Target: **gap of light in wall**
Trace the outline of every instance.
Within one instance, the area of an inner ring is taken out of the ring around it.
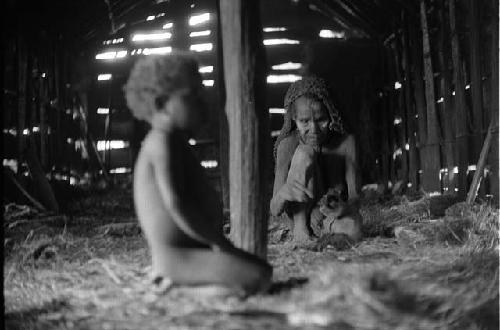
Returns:
[[[39,132],[40,130],[41,129],[37,126],[33,126],[35,127],[32,127],[32,132]]]
[[[272,67],[273,70],[296,70],[301,68],[303,64],[299,63],[291,62],[287,62],[285,63],[274,65]]]
[[[203,80],[202,82],[204,86],[209,87],[215,86],[214,85],[214,80]]]
[[[109,141],[104,140],[101,140],[97,141],[97,150],[100,151],[108,150],[113,149],[121,149],[129,147],[129,143],[128,141],[120,140],[107,140]]]
[[[437,102],[438,103],[443,103],[444,102],[444,98],[442,97],[438,99]]]
[[[127,56],[127,51],[125,50],[121,50],[123,51],[112,51],[108,52],[100,53],[95,56],[95,59],[102,60],[111,60],[117,58],[123,58]]]
[[[18,169],[18,164],[17,160],[13,159],[3,159],[3,165],[4,167],[8,167],[15,173],[17,173]]]
[[[196,31],[190,32],[189,37],[194,37],[209,36],[211,34],[211,30],[205,30],[201,31]]]
[[[97,110],[97,114],[106,115],[110,114],[109,113],[109,108],[98,108]]]
[[[283,38],[278,38],[276,39],[267,39],[263,40],[263,44],[267,46],[274,45],[296,44],[300,44],[300,41],[291,39]]]
[[[279,135],[281,131],[280,130],[276,130],[271,132],[271,137],[275,137],[279,136]]]
[[[196,44],[190,45],[190,50],[193,51],[198,52],[211,51],[213,48],[213,44],[211,43],[204,43],[200,44]]]
[[[162,13],[157,14],[156,17],[157,18],[165,16],[165,13],[162,12]]]
[[[410,146],[407,142],[405,145],[405,150],[409,150],[410,148]]]
[[[105,74],[99,74],[97,78],[98,81],[103,81],[110,80],[112,78],[112,74],[107,73]]]
[[[466,91],[467,90],[470,89],[470,84],[469,84],[465,86]]]
[[[188,143],[191,145],[196,145],[197,143],[197,141],[191,138],[191,139],[188,140]]]
[[[189,25],[192,26],[202,24],[210,20],[210,13],[202,13],[204,14],[194,15],[189,18]]]
[[[103,41],[102,45],[118,44],[123,42],[124,40],[124,38],[114,38],[116,39],[112,39]]]
[[[215,160],[202,160],[200,163],[202,167],[207,168],[214,168],[218,166],[218,162]]]
[[[28,129],[24,129],[23,131],[23,135],[29,135],[30,134],[30,130]]]
[[[263,30],[263,32],[278,32],[287,31],[287,28],[283,27],[264,27]]]
[[[402,155],[402,150],[403,149],[399,148],[395,150],[393,154],[393,159],[394,161],[397,157]]]
[[[345,37],[345,32],[343,31],[334,31],[326,29],[322,29],[321,31],[320,29],[319,36],[322,38],[329,38],[340,39],[344,39]]]
[[[402,88],[402,84],[398,81],[397,80],[394,84],[394,89],[397,90]]]
[[[172,28],[174,24],[172,23],[174,22],[169,22],[165,23],[162,27],[162,29],[168,29]]]
[[[160,55],[170,53],[172,50],[172,48],[168,46],[168,47],[149,48],[144,48],[144,50],[142,50],[142,54],[147,56],[148,55],[153,55],[155,54]]]
[[[267,83],[273,84],[274,83],[285,83],[294,82],[298,80],[301,80],[302,78],[301,76],[292,74],[285,74],[283,75],[268,75],[267,78]]]
[[[136,42],[147,41],[158,41],[170,39],[172,35],[170,32],[162,32],[160,33],[140,34],[134,34],[132,38],[132,41]]]
[[[398,125],[401,124],[402,120],[402,118],[398,116],[396,117],[395,117],[394,121],[394,125]]]
[[[199,68],[199,73],[211,73],[213,72],[213,68],[215,67],[212,66],[203,66]]]
[[[153,15],[149,15],[151,16],[147,16],[146,21],[150,21],[155,20],[156,17]]]
[[[120,174],[131,173],[131,168],[123,167],[119,167],[117,168],[112,169],[108,172],[110,172],[110,174]]]
[[[269,113],[272,114],[283,114],[285,113],[285,109],[283,108],[269,108]]]
[[[455,96],[456,94],[456,92],[454,91],[452,91],[452,96]]]

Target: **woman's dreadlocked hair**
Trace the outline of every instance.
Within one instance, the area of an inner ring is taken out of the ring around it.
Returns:
[[[326,84],[324,80],[315,76],[309,76],[295,82],[289,87],[285,96],[284,103],[285,113],[283,126],[277,139],[274,146],[274,157],[276,158],[278,146],[283,139],[290,135],[294,129],[296,129],[292,119],[293,104],[299,97],[304,96],[312,97],[323,103],[327,110],[330,118],[330,122],[329,127],[331,131],[335,131],[341,134],[345,133],[344,127],[338,110],[334,106]]]

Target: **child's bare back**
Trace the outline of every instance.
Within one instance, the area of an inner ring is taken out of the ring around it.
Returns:
[[[158,96],[155,96],[153,110],[146,118],[153,127],[144,140],[136,162],[134,173],[134,200],[137,214],[151,251],[153,276],[167,278],[175,284],[217,284],[232,288],[253,292],[264,289],[269,285],[272,269],[265,261],[237,248],[222,233],[222,208],[216,192],[210,185],[199,162],[191,152],[188,142],[189,134],[198,128],[202,121],[202,113],[199,91],[201,84],[196,62],[190,58],[176,55],[181,58],[152,58],[143,63],[138,63],[132,72],[127,88],[136,87],[130,81],[139,77],[147,79],[136,70],[152,67],[159,69],[165,69],[164,75],[175,74],[183,77],[179,79],[181,86],[172,86],[159,93],[163,98],[163,102],[158,102]],[[133,111],[134,99],[133,91],[127,90],[127,100]]]

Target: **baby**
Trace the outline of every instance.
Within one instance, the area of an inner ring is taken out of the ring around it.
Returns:
[[[134,116],[151,124],[151,129],[143,141],[134,169],[134,202],[139,221],[151,250],[153,278],[157,282],[166,279],[175,284],[197,285],[214,284],[251,293],[266,289],[269,285],[272,273],[272,267],[263,260],[236,247],[222,234],[222,208],[216,192],[210,185],[199,162],[192,153],[188,140],[204,121],[206,113],[202,98],[202,85],[197,63],[190,55],[177,53],[166,56],[150,56],[137,61],[124,88],[127,104]]]
[[[324,81],[318,77],[310,76],[298,81],[291,85],[285,97],[285,114],[283,127],[277,139],[275,146],[276,165],[273,195],[270,206],[273,216],[285,213],[292,221],[294,242],[299,245],[309,245],[312,241],[313,234],[319,236],[327,234],[340,234],[358,242],[360,238],[362,219],[354,206],[358,196],[356,188],[356,157],[354,136],[346,134],[338,112],[333,105]],[[320,209],[322,196],[332,191],[340,203]]]

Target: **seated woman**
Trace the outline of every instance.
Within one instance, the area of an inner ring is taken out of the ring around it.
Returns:
[[[306,77],[291,85],[286,94],[284,103],[285,109],[284,123],[275,145],[276,168],[273,195],[271,202],[271,213],[276,216],[280,215],[284,212],[292,222],[293,241],[297,244],[306,245],[312,241],[313,232],[318,236],[327,233],[345,235],[355,241],[361,238],[361,217],[353,202],[358,199],[356,176],[356,162],[355,141],[353,136],[345,132],[339,113],[334,107],[324,81],[317,77]],[[327,217],[330,221],[330,225],[326,226]]]

